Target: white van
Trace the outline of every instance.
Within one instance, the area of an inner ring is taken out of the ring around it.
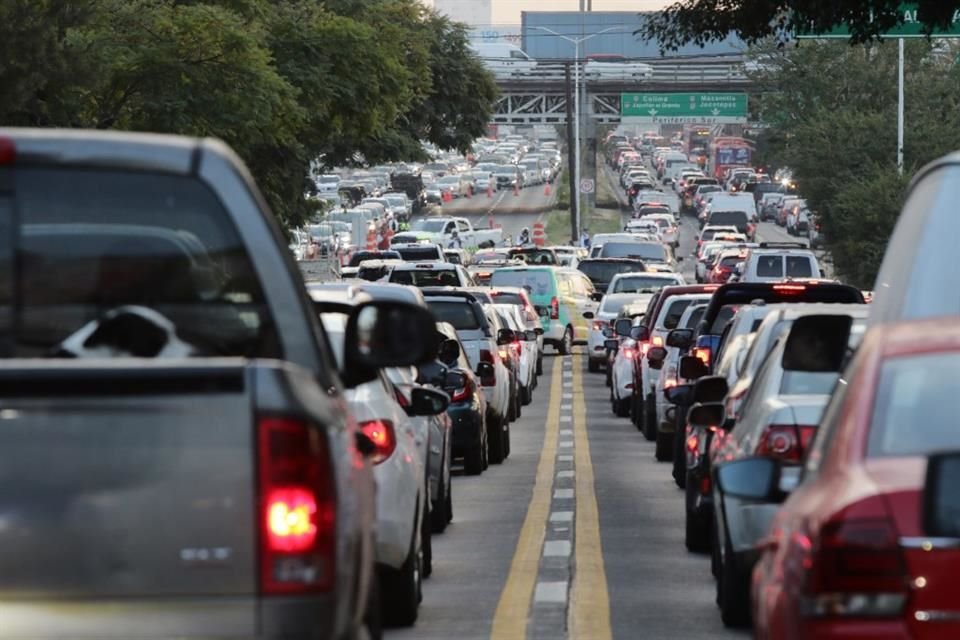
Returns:
[[[514,44],[495,42],[474,42],[469,45],[486,67],[498,77],[505,77],[528,74],[534,71],[537,63],[521,49]]]

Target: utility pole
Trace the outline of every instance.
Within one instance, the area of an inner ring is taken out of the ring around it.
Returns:
[[[575,181],[577,171],[575,151],[577,144],[574,134],[573,83],[571,73],[571,62],[565,62],[565,101],[568,156],[568,171],[570,187],[570,207],[571,237],[572,243],[575,247],[579,241],[578,221],[579,217],[579,185]]]

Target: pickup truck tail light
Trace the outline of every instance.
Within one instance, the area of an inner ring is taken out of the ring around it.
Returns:
[[[779,425],[775,424],[768,426],[761,438],[756,451],[757,455],[777,458],[787,462],[801,462],[805,451],[816,430],[816,426],[804,425]]]
[[[488,376],[481,377],[481,386],[496,386],[496,379],[495,368],[496,360],[492,351],[484,349],[480,351],[480,362],[484,362],[488,363],[494,367],[494,373],[492,373]]]
[[[336,494],[331,457],[325,434],[302,420],[282,417],[264,417],[258,421],[258,467],[260,538],[260,592],[266,594],[299,594],[329,590],[333,587],[335,572]]]
[[[559,301],[557,297],[552,297],[550,304],[550,315],[551,319],[559,319]]]
[[[465,386],[459,389],[454,390],[451,396],[451,402],[456,403],[469,401],[476,390],[475,385],[472,379],[466,376]]]
[[[397,445],[396,434],[393,423],[386,420],[374,420],[360,423],[359,428],[362,433],[375,445],[375,450],[371,457],[371,461],[374,465],[379,464],[389,458],[395,450]]]
[[[790,552],[800,556],[798,564],[806,569],[801,611],[805,616],[813,617],[880,618],[901,616],[907,600],[909,581],[903,552],[899,546],[896,528],[889,517],[841,517],[827,521],[816,535],[795,534]],[[880,496],[873,496],[867,500],[880,500]]]
[[[705,365],[709,366],[711,358],[711,351],[709,347],[697,347],[693,349],[693,355],[701,360]]]

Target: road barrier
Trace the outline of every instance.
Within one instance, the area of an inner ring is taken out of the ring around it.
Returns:
[[[544,225],[543,223],[538,222],[533,225],[532,230],[532,240],[535,245],[540,246],[544,246],[546,243],[546,237]]]

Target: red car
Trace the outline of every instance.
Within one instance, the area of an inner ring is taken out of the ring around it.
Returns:
[[[713,267],[707,274],[707,282],[713,284],[726,284],[734,273],[737,265],[746,259],[746,253],[736,250],[734,251],[725,251],[721,252],[714,263]]]
[[[960,596],[955,583],[960,570],[960,539],[929,536],[922,525],[924,488],[928,454],[960,449],[960,425],[956,395],[960,376],[960,321],[942,319],[878,326],[869,330],[828,404],[806,461],[801,482],[775,516],[767,539],[760,544],[760,558],[752,577],[752,609],[756,638],[872,640],[890,638],[943,640],[960,638]],[[765,485],[768,497],[786,488],[777,461],[753,458],[724,465],[717,470],[717,481],[745,497],[759,499]]]

